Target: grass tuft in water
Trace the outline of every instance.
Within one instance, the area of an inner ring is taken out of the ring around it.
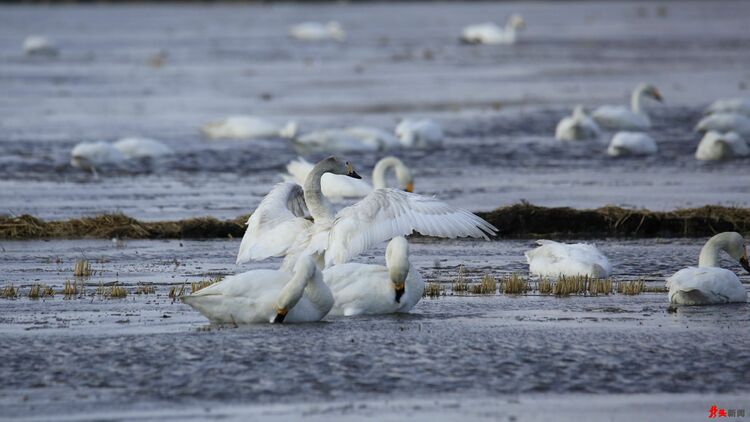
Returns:
[[[219,282],[223,279],[223,275],[217,275],[207,280],[202,280],[196,283],[191,283],[191,294],[197,291],[214,284]]]
[[[423,297],[437,298],[445,295],[445,288],[442,283],[430,282],[425,285],[423,293]]]
[[[553,293],[553,284],[549,279],[542,277],[537,283],[537,289],[540,294],[545,295],[549,295]]]
[[[28,295],[28,299],[38,299],[48,297],[53,297],[55,293],[52,287],[44,285],[39,284],[35,284],[31,286]]]
[[[14,299],[19,296],[18,295],[18,289],[15,288],[13,284],[9,284],[11,285],[6,286],[1,290],[0,291],[0,297],[7,299]]]
[[[617,288],[618,293],[626,295],[637,295],[643,293],[645,288],[645,283],[643,279],[636,280],[627,282],[622,282],[618,283]]]
[[[92,269],[90,264],[88,260],[84,259],[80,259],[76,261],[73,272],[74,277],[88,277],[92,275]]]
[[[142,284],[137,286],[134,292],[136,294],[143,294],[145,295],[150,294],[154,294],[156,291],[156,287],[152,285],[144,285]]]
[[[504,294],[523,294],[529,290],[529,285],[528,280],[523,278],[516,273],[512,273],[504,278],[501,284],[501,289]]]
[[[461,265],[458,270],[458,274],[456,280],[452,285],[452,293],[463,293],[469,291],[469,285],[466,279],[465,273],[465,269],[463,265]]]
[[[482,277],[479,284],[472,284],[470,290],[472,293],[477,294],[491,295],[497,293],[497,281],[494,276],[486,272]]]
[[[64,299],[70,299],[80,294],[83,295],[83,282],[81,282],[81,289],[79,289],[76,282],[71,282],[70,280],[66,280],[64,284],[63,289],[58,293],[62,294]]]

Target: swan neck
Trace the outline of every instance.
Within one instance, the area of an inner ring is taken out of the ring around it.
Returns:
[[[700,253],[698,267],[719,267],[719,252],[726,249],[726,241],[722,238],[712,237],[714,238],[709,239],[703,247]]]
[[[326,314],[335,300],[329,287],[324,281],[320,271],[316,269],[315,273],[308,282],[304,292],[309,301],[317,308]]]
[[[632,93],[631,98],[631,110],[635,113],[642,114],[642,99],[644,92],[644,87],[639,87]]]
[[[387,157],[378,161],[373,170],[373,188],[378,189],[386,188],[386,175],[389,170],[393,169],[400,164],[401,164],[399,160],[394,157]]]
[[[303,186],[304,190],[304,196],[307,207],[315,223],[332,222],[334,217],[329,207],[327,206],[321,190],[321,179],[322,175],[331,170],[324,161],[315,165],[308,175]]]
[[[277,309],[289,311],[295,306],[302,297],[309,279],[309,271],[300,271],[295,272],[281,291],[276,305]]]
[[[386,251],[386,266],[388,270],[390,280],[395,283],[405,283],[410,268],[408,242],[402,237],[396,237],[389,244]]]

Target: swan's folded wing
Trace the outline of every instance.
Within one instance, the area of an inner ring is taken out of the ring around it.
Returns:
[[[248,220],[247,228],[242,240],[237,258],[238,264],[254,260],[260,260],[272,257],[284,256],[294,244],[300,234],[304,233],[313,223],[303,217],[307,211],[301,186],[290,182],[284,182],[276,185],[264,198]]]
[[[454,207],[434,198],[392,189],[376,189],[361,201],[338,212],[329,235],[326,256],[326,266],[343,263],[377,243],[385,241],[397,236],[404,236],[416,232],[424,235],[449,238],[464,237],[472,237],[489,239],[488,235],[495,235],[497,228],[470,212]]]

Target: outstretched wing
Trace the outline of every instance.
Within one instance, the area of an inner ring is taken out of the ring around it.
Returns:
[[[276,185],[264,198],[248,220],[246,230],[241,243],[237,258],[238,264],[254,260],[258,260],[286,255],[295,242],[298,236],[306,231],[313,223],[303,217],[307,211],[302,187],[292,182],[284,182]]]
[[[329,235],[326,256],[326,266],[343,263],[376,244],[390,239],[396,236],[404,236],[416,232],[424,235],[449,238],[464,237],[472,237],[489,239],[488,235],[495,235],[497,228],[470,212],[454,207],[434,198],[394,189],[377,189],[359,202],[338,212]]]

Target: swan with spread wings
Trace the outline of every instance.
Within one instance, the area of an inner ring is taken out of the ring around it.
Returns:
[[[304,254],[312,254],[320,259],[319,264],[326,267],[347,262],[352,258],[378,243],[416,232],[423,235],[449,238],[468,237],[488,239],[497,232],[497,228],[470,212],[447,204],[435,198],[387,188],[374,190],[359,202],[335,212],[321,192],[321,176],[328,173],[360,178],[350,164],[336,157],[329,157],[317,163],[309,173],[303,187],[292,182],[279,183],[269,192],[249,219],[237,258],[237,264],[274,257],[286,257],[281,269],[293,267],[297,257]],[[306,209],[312,217],[313,222],[305,218]]]

